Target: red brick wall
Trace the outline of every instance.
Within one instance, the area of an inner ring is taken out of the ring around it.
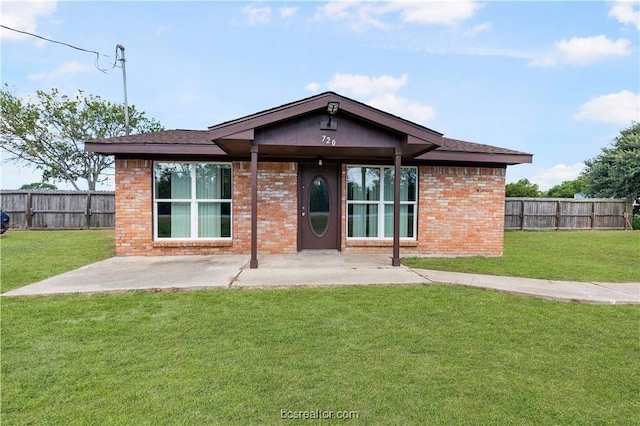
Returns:
[[[152,162],[148,160],[127,160],[117,159],[115,166],[115,219],[116,223],[115,236],[116,255],[120,256],[145,254],[151,247],[152,237]]]
[[[504,205],[505,169],[501,168],[419,166],[418,241],[401,240],[401,255],[446,256],[501,256],[503,251]],[[382,241],[346,240],[346,225],[343,227],[342,248],[344,252],[392,254],[392,240]],[[346,166],[343,166],[342,193],[346,193]],[[346,200],[343,200],[342,223],[346,224]]]
[[[401,241],[401,255],[501,256],[503,247],[505,169],[497,168],[420,166],[419,173],[418,241]],[[247,161],[233,163],[233,237],[231,241],[153,241],[152,160],[128,160],[116,159],[116,252],[117,256],[136,255],[220,254],[250,254],[251,226],[250,165]],[[276,253],[295,253],[297,249],[297,163],[260,162],[258,173],[258,252],[263,254]],[[392,255],[392,241],[346,241],[346,199],[342,198],[342,251],[349,253],[382,253]],[[342,166],[342,194],[346,194],[346,165]]]
[[[233,163],[233,222],[232,241],[153,241],[153,189],[152,172],[153,162],[149,160],[128,160],[116,159],[116,196],[115,200],[116,220],[116,256],[137,255],[219,254],[250,254],[251,204],[250,163],[246,162]],[[297,163],[284,163],[260,162],[258,170],[258,253],[296,253],[297,247]]]
[[[486,256],[501,256],[503,252],[505,174],[506,168],[497,168],[426,166],[420,168],[419,198],[423,200],[419,209],[419,222],[418,226],[419,244],[415,252],[422,255],[440,255],[463,256],[477,255]]]
[[[297,176],[298,172],[297,163],[258,162],[258,253],[268,254],[279,253],[297,253]],[[251,199],[250,162],[245,162],[234,163],[234,187],[233,191],[234,209],[234,253],[250,253],[251,209]]]

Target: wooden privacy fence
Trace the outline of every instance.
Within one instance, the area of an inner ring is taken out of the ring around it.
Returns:
[[[620,199],[577,199],[555,198],[524,198],[508,197],[505,202],[505,230],[536,230],[601,229],[632,229],[630,218],[632,210],[632,204],[628,200]]]
[[[92,191],[23,191],[19,190],[13,191],[2,190],[0,194],[0,205],[5,212],[10,215],[10,227],[20,229],[72,229],[111,228],[115,227],[115,199],[114,192]]]
[[[0,205],[11,217],[10,228],[25,229],[70,229],[115,228],[115,192],[99,191],[37,191],[3,190],[0,194]],[[631,203],[623,199],[581,199],[539,198],[505,198],[505,230],[589,229],[631,229],[630,219],[632,208]]]

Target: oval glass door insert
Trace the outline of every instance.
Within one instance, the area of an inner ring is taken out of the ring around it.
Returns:
[[[320,237],[325,234],[329,226],[330,210],[329,188],[326,180],[321,176],[316,176],[313,181],[309,193],[309,207],[308,205],[310,227],[315,236]]]

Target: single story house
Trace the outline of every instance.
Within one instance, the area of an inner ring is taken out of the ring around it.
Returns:
[[[250,267],[258,268],[258,253],[294,253],[304,250],[324,249],[353,253],[390,253],[393,265],[400,265],[400,252],[405,255],[460,256],[501,256],[503,251],[505,173],[507,165],[532,162],[532,154],[447,138],[438,132],[332,92],[327,92],[213,126],[206,130],[175,130],[86,141],[86,151],[115,155],[116,213],[116,255],[251,254]]]

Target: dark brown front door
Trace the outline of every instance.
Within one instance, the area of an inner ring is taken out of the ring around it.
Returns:
[[[340,197],[339,174],[340,166],[336,164],[327,164],[320,166],[316,164],[300,164],[299,195],[299,246],[300,250],[309,249],[340,249],[339,238],[340,226],[339,203]]]

